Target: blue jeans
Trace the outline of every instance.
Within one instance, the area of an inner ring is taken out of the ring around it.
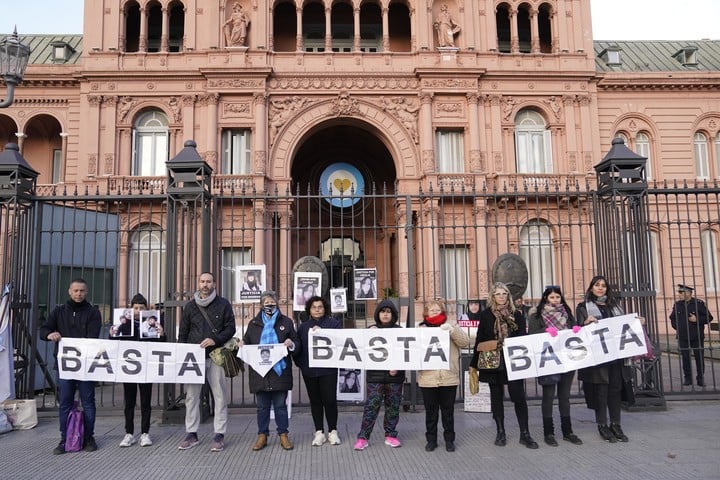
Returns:
[[[256,393],[257,413],[258,433],[268,435],[269,433],[270,412],[271,406],[274,410],[277,434],[288,433],[289,422],[288,417],[288,412],[286,404],[287,395],[287,391],[282,391],[274,391],[268,392],[264,391]]]
[[[66,440],[67,420],[74,403],[75,393],[79,391],[80,400],[83,408],[84,430],[84,437],[87,438],[94,435],[94,428],[96,415],[95,394],[95,381],[90,381],[68,380],[58,379],[59,397],[59,418],[61,437],[63,442]]]

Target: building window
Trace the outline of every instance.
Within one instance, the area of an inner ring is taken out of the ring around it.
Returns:
[[[61,149],[53,149],[52,168],[52,183],[59,183],[63,181],[63,158]]]
[[[635,153],[636,153],[647,158],[645,171],[646,173],[646,179],[652,179],[652,161],[650,143],[650,138],[648,134],[644,132],[637,133],[635,140]]]
[[[464,173],[464,154],[463,131],[443,130],[436,130],[436,147],[437,169],[438,173]]]
[[[710,176],[709,167],[708,152],[707,137],[702,133],[696,133],[694,137],[694,151],[695,169],[696,177],[699,179],[708,179]]]
[[[222,173],[236,175],[252,175],[251,166],[252,140],[251,130],[246,129],[240,130],[224,130],[222,136],[222,149],[223,153],[222,166]]]
[[[706,292],[717,292],[720,281],[718,267],[716,233],[711,230],[706,230],[701,233],[701,242],[704,280]]]
[[[552,53],[552,28],[551,24],[552,12],[552,7],[547,4],[543,4],[539,7],[537,20],[538,24],[538,29],[540,52],[543,53]]]
[[[522,110],[517,115],[515,119],[515,133],[517,173],[552,173],[551,135],[542,116],[537,112],[530,110]]]
[[[548,224],[540,220],[531,220],[521,227],[520,234],[520,243],[519,247],[520,253],[528,268],[528,284],[524,296],[538,300],[542,295],[543,290],[546,285],[554,284],[552,240],[552,234]]]
[[[153,110],[145,113],[138,117],[133,133],[133,146],[134,158],[132,175],[143,176],[163,176],[166,172],[166,163],[169,159],[168,155],[169,141],[167,117],[160,111]]]
[[[142,293],[147,299],[150,304],[164,301],[166,257],[165,232],[161,230],[159,226],[151,224],[141,226],[132,234],[130,248],[129,261],[130,259],[128,294],[130,299],[135,293]]]
[[[468,248],[465,246],[440,246],[440,264],[442,279],[442,297],[446,299],[449,305],[453,301],[466,301],[468,292]]]
[[[124,48],[125,52],[139,52],[140,34],[140,22],[141,24],[140,7],[135,1],[130,1],[125,6],[124,14],[125,26],[124,30],[125,36],[125,43]]]
[[[529,6],[525,4],[521,4],[517,9],[516,18],[518,34],[518,44],[520,53],[531,53],[531,21],[530,17]]]
[[[249,247],[232,247],[221,249],[221,285],[222,291],[221,295],[228,299],[232,303],[239,303],[240,299],[239,297],[240,287],[239,279],[235,267],[252,264],[252,249]]]
[[[498,52],[503,53],[511,53],[511,26],[509,8],[508,4],[502,4],[497,6],[496,11],[496,26],[497,36]]]
[[[184,7],[182,3],[177,3],[169,9],[169,27],[168,38],[169,44],[168,46],[169,52],[181,52],[183,49],[183,41],[185,33],[184,28]]]

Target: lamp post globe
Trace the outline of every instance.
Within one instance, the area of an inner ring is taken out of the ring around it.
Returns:
[[[0,75],[7,86],[7,97],[4,101],[0,102],[0,108],[4,108],[8,107],[13,103],[15,86],[21,82],[29,59],[30,52],[30,48],[19,40],[17,33],[17,29],[15,29],[12,35],[4,39],[0,44]]]

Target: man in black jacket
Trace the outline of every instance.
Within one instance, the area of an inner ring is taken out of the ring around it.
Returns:
[[[198,291],[194,293],[194,298],[188,302],[183,310],[179,326],[178,341],[182,343],[198,344],[206,350],[206,381],[209,385],[214,399],[214,437],[211,447],[211,452],[221,452],[224,448],[224,437],[227,421],[227,396],[224,369],[209,359],[210,352],[214,349],[222,346],[234,336],[236,330],[233,310],[228,300],[218,295],[215,289],[215,278],[212,273],[206,272],[200,275]],[[186,397],[186,437],[178,447],[182,451],[193,447],[199,443],[197,433],[200,422],[200,414],[199,410],[202,385],[198,384],[185,385]]]
[[[670,318],[672,327],[676,330],[679,350],[681,354],[683,374],[684,376],[683,385],[687,386],[692,385],[692,368],[690,358],[690,351],[692,350],[696,366],[696,378],[698,386],[704,386],[704,337],[705,325],[712,322],[713,318],[703,301],[693,297],[694,288],[683,284],[678,284],[678,291],[679,299],[674,305]]]
[[[63,337],[95,339],[99,337],[102,322],[99,310],[86,301],[88,287],[85,280],[79,278],[72,280],[68,292],[70,297],[65,304],[57,306],[49,315],[44,324],[40,327],[39,334],[40,338],[56,343],[55,354],[57,358],[57,344]],[[94,428],[96,412],[95,395],[95,382],[67,379],[58,379],[59,411],[59,418],[61,437],[61,441],[53,451],[56,455],[65,453],[65,446],[68,416],[73,406],[75,394],[78,389],[83,409],[84,429],[83,450],[90,452],[97,450],[97,445],[94,436]]]

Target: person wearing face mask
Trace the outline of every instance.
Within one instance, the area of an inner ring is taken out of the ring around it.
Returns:
[[[490,348],[494,349],[502,346],[505,338],[526,335],[526,326],[525,317],[515,309],[509,289],[505,284],[496,281],[490,289],[486,309],[481,312],[476,338],[474,353],[470,365],[477,365],[480,351],[490,342]],[[528,423],[528,410],[526,394],[523,380],[508,381],[506,368],[503,360],[497,370],[478,370],[479,382],[489,383],[491,400],[491,411],[497,427],[497,432],[494,444],[498,446],[505,446],[507,442],[504,424],[504,385],[507,384],[510,398],[513,403],[520,431],[519,443],[531,449],[537,449],[538,445],[530,435]]]
[[[623,358],[579,370],[578,376],[583,383],[583,389],[591,407],[595,410],[595,415],[599,433],[604,440],[611,443],[622,442],[628,442],[628,438],[624,433],[620,425],[621,417],[621,407],[623,383],[631,379],[632,372],[631,367],[627,367]],[[598,275],[591,279],[589,286],[585,294],[585,301],[577,305],[576,310],[577,325],[588,325],[592,323],[597,323],[600,319],[623,315],[623,311],[620,305],[617,293],[610,288],[606,277]],[[608,412],[611,420],[608,427]]]
[[[249,384],[250,392],[256,394],[258,437],[251,450],[258,451],[264,449],[268,442],[270,414],[272,408],[275,414],[275,419],[280,445],[285,450],[292,450],[294,447],[289,438],[289,422],[288,411],[286,403],[289,392],[293,387],[292,363],[290,354],[276,362],[263,377],[253,369],[249,369]],[[263,345],[284,344],[290,353],[295,351],[298,344],[298,338],[293,320],[282,314],[278,307],[278,298],[276,293],[272,291],[263,291],[260,300],[261,310],[249,323],[239,345]]]
[[[307,390],[315,431],[312,442],[312,446],[322,446],[326,441],[332,445],[342,444],[337,429],[338,410],[337,405],[337,387],[338,379],[337,368],[321,368],[309,366],[309,331],[321,329],[338,329],[342,328],[341,320],[331,315],[328,301],[318,296],[313,296],[305,303],[305,312],[308,316],[308,320],[299,325],[298,332],[300,345],[294,356],[302,372],[303,379]],[[324,432],[324,421],[323,414],[327,422],[328,430],[327,438]]]
[[[559,446],[555,438],[552,410],[556,389],[560,414],[563,439],[576,445],[582,445],[582,440],[573,433],[570,414],[570,393],[575,373],[574,369],[573,371],[538,378],[538,382],[543,388],[542,407],[544,438],[545,443],[551,446]],[[574,333],[578,333],[581,327],[575,323],[575,319],[565,299],[559,286],[553,285],[545,288],[535,313],[529,317],[529,334],[534,334],[546,332],[555,338],[560,330],[572,329]]]

